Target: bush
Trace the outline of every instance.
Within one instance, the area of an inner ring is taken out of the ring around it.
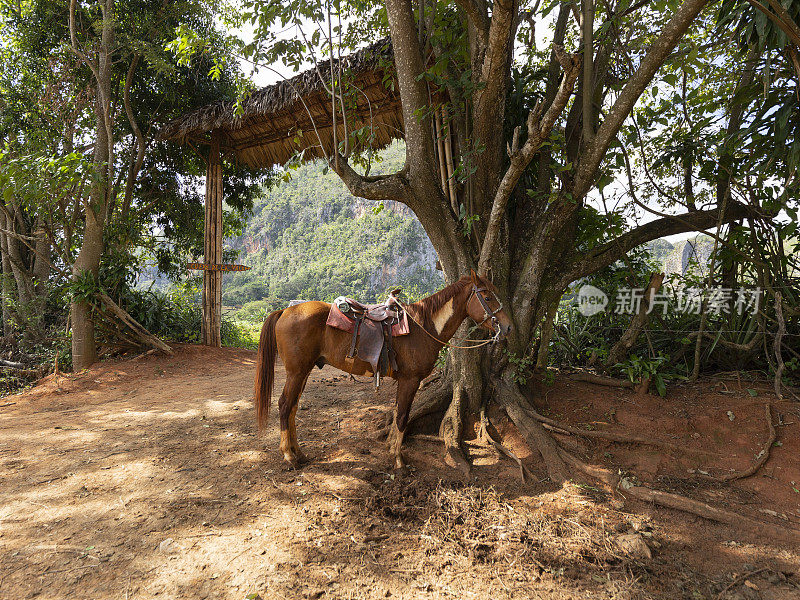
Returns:
[[[200,291],[195,287],[187,284],[174,286],[167,292],[152,290],[128,289],[119,304],[135,319],[153,334],[169,341],[187,343],[201,343],[202,311],[200,300]],[[257,347],[258,337],[253,343],[253,336],[249,327],[223,315],[221,327],[222,346],[250,348]]]

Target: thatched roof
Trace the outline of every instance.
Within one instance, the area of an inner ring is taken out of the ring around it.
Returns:
[[[236,116],[233,101],[218,102],[195,110],[165,125],[159,133],[159,138],[184,143],[188,141],[208,144],[213,133],[219,135],[223,151],[233,152],[239,161],[253,168],[269,168],[276,164],[284,164],[300,150],[305,150],[303,158],[307,160],[324,156],[320,148],[320,138],[328,155],[333,147],[332,111],[330,95],[325,91],[330,73],[330,63],[326,61],[294,77],[253,92],[243,102],[243,114]],[[371,147],[383,148],[395,139],[403,137],[403,122],[399,93],[395,91],[391,42],[382,40],[370,46],[341,59],[345,89],[357,90],[353,97],[358,104],[354,112],[348,107],[348,115],[355,113],[355,122],[348,121],[349,132],[371,126]],[[337,134],[339,142],[344,139],[345,130],[340,110],[337,114]],[[338,72],[338,61],[334,60],[334,70]]]

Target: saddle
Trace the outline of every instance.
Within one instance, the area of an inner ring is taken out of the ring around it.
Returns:
[[[353,334],[347,358],[353,359],[356,357],[370,364],[375,377],[375,386],[379,386],[381,377],[397,372],[396,354],[392,346],[392,337],[410,333],[406,314],[396,297],[400,290],[394,290],[383,304],[365,304],[347,297],[338,297],[332,305],[326,324],[336,328]]]

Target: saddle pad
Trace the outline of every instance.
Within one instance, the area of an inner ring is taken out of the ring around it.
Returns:
[[[336,305],[332,303],[326,323],[327,325],[346,332],[352,333],[354,329],[354,320],[349,317],[340,311]],[[406,335],[410,333],[407,314],[403,311],[400,318],[400,322],[392,326],[392,337]]]

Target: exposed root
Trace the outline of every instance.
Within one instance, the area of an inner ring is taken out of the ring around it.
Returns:
[[[561,425],[536,413],[513,382],[504,380],[497,396],[500,403],[530,446],[538,448],[546,464],[552,481],[562,483],[569,479],[570,471],[568,465],[579,472],[603,483],[614,492],[665,507],[685,512],[714,521],[735,526],[746,526],[753,530],[781,539],[800,540],[800,530],[751,519],[742,515],[717,508],[705,503],[676,494],[652,489],[641,485],[636,485],[603,467],[588,464],[557,445],[555,440],[544,428],[541,422],[552,423],[552,427],[569,432],[572,428]],[[756,464],[746,472],[755,471],[766,461],[766,451]],[[774,441],[770,410],[767,404],[767,412],[770,428],[770,446]],[[628,438],[623,441],[652,443],[648,440],[640,440],[636,438]],[[575,430],[576,434],[596,433]]]
[[[446,410],[452,399],[452,383],[448,377],[439,376],[431,379],[429,384],[419,391],[410,411],[407,425],[407,429],[416,421],[431,414],[442,413]],[[387,414],[386,422],[376,435],[377,440],[383,440],[387,439],[394,421],[394,410]]]
[[[439,433],[445,446],[445,458],[447,463],[457,468],[465,475],[469,474],[471,466],[464,455],[460,445],[462,435],[463,413],[463,408],[465,392],[458,381],[453,386],[452,400],[440,425]]]
[[[676,494],[655,490],[645,486],[625,484],[620,476],[604,468],[586,463],[566,451],[559,449],[560,457],[579,471],[606,484],[610,489],[623,495],[627,495],[642,501],[649,502],[665,507],[689,513],[704,518],[718,522],[739,527],[744,525],[755,531],[759,531],[780,539],[789,538],[795,540],[800,539],[800,531],[787,527],[761,521],[757,521],[736,513],[716,508],[708,504],[701,502]]]
[[[755,474],[767,461],[770,455],[770,450],[777,438],[777,434],[775,428],[772,423],[771,411],[770,404],[765,404],[765,416],[769,432],[768,439],[761,451],[757,456],[757,460],[747,469],[743,471],[735,472],[719,477],[705,475],[701,478],[719,482],[728,482],[749,477]]]
[[[439,412],[444,412],[448,407],[452,399],[452,381],[447,377],[440,377],[419,392],[413,404],[409,414],[408,424],[411,424],[423,417]]]
[[[480,415],[481,421],[481,425],[478,437],[493,447],[495,450],[516,462],[520,470],[520,475],[523,483],[527,483],[527,477],[530,476],[530,472],[517,455],[501,443],[494,439],[489,431],[490,422],[483,406]]]
[[[504,380],[501,385],[497,395],[499,402],[531,448],[536,448],[542,456],[552,482],[558,485],[562,484],[570,478],[570,473],[569,469],[559,454],[559,448],[554,438],[544,429],[540,423],[529,415],[524,408],[528,404],[527,400],[516,387],[515,383]]]
[[[523,405],[523,409],[534,419],[544,424],[545,428],[550,429],[556,433],[576,435],[588,438],[594,438],[623,443],[635,443],[662,448],[677,452],[689,452],[711,456],[718,456],[718,453],[711,452],[706,450],[694,449],[679,445],[638,436],[632,436],[610,432],[591,430],[584,430],[565,425],[543,416],[537,412],[529,405]]]
[[[581,371],[569,374],[567,377],[572,380],[611,387],[617,387],[633,389],[635,385],[632,381],[626,380],[599,375],[585,371]]]

